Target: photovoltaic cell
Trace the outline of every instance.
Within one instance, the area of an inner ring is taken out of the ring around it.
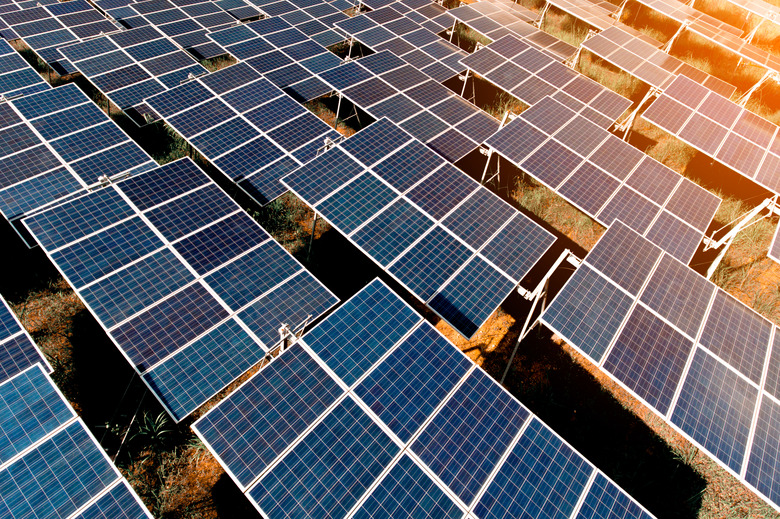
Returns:
[[[367,370],[405,336],[421,319],[385,286],[375,282],[370,285],[358,295],[340,307],[326,320],[307,334],[307,343],[316,354],[349,386],[353,385]],[[382,313],[378,314],[375,307],[379,302],[383,302],[385,308]]]
[[[465,502],[470,503],[517,433],[525,420],[529,417],[529,412],[494,383],[487,374],[479,370],[474,370],[412,444],[411,448],[427,466]]]
[[[524,432],[475,508],[475,513],[486,519],[513,517],[533,517],[566,518],[570,516],[575,507],[593,469],[587,462],[543,424],[534,418]]]
[[[577,519],[650,519],[650,514],[644,510],[625,493],[601,474],[597,474],[585,498],[577,515]]]
[[[738,472],[741,468],[744,456],[746,452],[749,429],[758,394],[756,389],[702,349],[697,348],[678,400],[672,411],[671,421],[717,457],[733,470]]]
[[[762,400],[750,453],[747,462],[747,468],[745,476],[746,481],[752,485],[774,502],[780,501],[780,489],[778,485],[778,472],[780,468],[780,423],[780,404],[765,395]]]
[[[582,265],[574,274],[549,306],[544,315],[545,322],[555,330],[568,338],[596,362],[600,361],[617,332],[631,305],[631,297],[622,291],[587,265]]]
[[[667,412],[683,372],[688,357],[693,347],[693,343],[640,305],[633,310],[604,363],[604,368],[610,372],[663,414]]]
[[[466,373],[471,365],[468,359],[455,349],[426,321],[416,329],[364,380],[355,388],[355,392],[403,442],[408,442],[446,396]]]
[[[342,391],[335,382],[300,345],[295,345],[262,371],[260,375],[251,379],[227,400],[197,423],[196,430],[244,489],[309,426],[333,404]]]
[[[369,485],[389,465],[400,449],[351,398],[347,398],[329,414],[269,472],[247,494],[268,517],[286,517],[331,515],[344,516],[363,494]],[[339,452],[338,462],[334,463],[332,451]]]

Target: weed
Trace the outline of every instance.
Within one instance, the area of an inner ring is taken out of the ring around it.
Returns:
[[[210,72],[214,72],[228,67],[238,62],[233,56],[229,55],[224,55],[213,58],[201,61],[201,64]]]

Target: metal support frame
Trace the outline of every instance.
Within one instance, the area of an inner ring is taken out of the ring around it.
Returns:
[[[774,197],[766,199],[760,204],[748,212],[718,229],[714,230],[710,237],[705,237],[703,241],[704,245],[704,251],[721,248],[721,250],[707,271],[707,279],[710,279],[725,255],[729,247],[740,232],[762,220],[770,217],[773,215],[780,215],[780,206],[778,202],[780,195],[775,195]],[[725,234],[720,238],[716,240],[714,236],[733,224],[733,227]],[[767,213],[756,219],[765,209]]]
[[[598,34],[599,31],[593,29],[589,29],[587,34],[583,41],[581,42],[574,55],[566,59],[563,64],[575,70],[578,65],[581,55],[582,49],[582,45],[589,39]]]
[[[548,2],[546,2],[544,7],[540,13],[538,18],[537,21],[532,24],[535,28],[541,29],[547,12],[549,9],[551,4]]]
[[[538,318],[531,320],[540,301],[541,305],[539,315],[543,313],[546,307],[549,284],[549,280],[561,264],[566,261],[576,267],[581,264],[581,260],[574,255],[569,249],[565,249],[559,256],[540,282],[533,291],[529,291],[519,286],[517,287],[518,293],[527,300],[532,301],[532,306],[527,316],[517,341],[499,383],[503,385],[509,372],[521,342],[533,328],[539,320]]]
[[[465,99],[465,92],[468,81],[468,79],[470,72],[470,70],[471,69],[467,68],[464,76],[462,76],[463,78],[463,85],[461,93],[461,97]]]
[[[454,36],[456,31],[455,31],[458,21],[457,19],[454,19],[452,28],[449,31],[450,35],[449,42],[452,43]],[[458,41],[459,45],[460,41]]]
[[[615,125],[614,130],[624,132],[622,139],[627,142],[629,137],[635,120],[642,107],[651,99],[658,96],[663,92],[658,88],[652,87],[642,99],[637,106],[624,121]]]
[[[623,0],[620,5],[618,10],[613,13],[610,14],[610,16],[614,17],[616,21],[620,21],[622,17],[623,13],[628,2],[628,0]]]
[[[662,52],[669,53],[672,46],[679,36],[688,28],[691,23],[690,19],[682,22],[679,29],[677,31],[660,49]]]
[[[486,180],[487,173],[489,168],[490,162],[494,153],[494,149],[490,148],[479,147],[480,152],[487,157],[480,182],[481,186],[496,179],[500,180],[500,160],[497,160],[496,165],[496,170],[495,174]],[[517,115],[508,110],[504,115],[501,121],[499,128],[500,129],[517,117]]]
[[[746,42],[750,44],[754,38],[756,34],[765,21],[769,20],[775,22],[777,17],[777,13],[768,13],[767,16],[761,18],[758,24],[746,35],[743,38]],[[746,18],[746,23],[749,18],[751,13],[748,11]]]
[[[314,214],[311,233],[309,245],[307,251],[307,261],[309,261],[315,235],[317,222],[318,218],[318,214],[315,210]]]
[[[767,70],[760,80],[754,85],[744,94],[736,101],[736,104],[742,107],[745,107],[751,96],[762,86],[769,81],[773,81],[780,84],[780,73],[773,70]]]

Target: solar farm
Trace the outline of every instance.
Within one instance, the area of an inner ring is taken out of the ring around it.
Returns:
[[[0,234],[5,268],[0,275],[0,519],[425,518],[512,519],[780,518],[780,0],[4,0],[0,2]]]

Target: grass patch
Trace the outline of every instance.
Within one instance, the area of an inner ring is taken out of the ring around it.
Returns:
[[[478,43],[483,45],[487,45],[492,42],[490,39],[474,30],[459,22],[455,26],[452,42],[457,45],[462,49],[469,53],[474,52]]]
[[[201,64],[210,72],[214,72],[228,67],[238,62],[233,56],[227,54],[221,56],[201,61]]]
[[[250,211],[251,216],[278,242],[292,254],[299,254],[305,252],[308,248],[314,214],[310,208],[294,195],[288,192],[256,211]],[[319,236],[330,228],[325,220],[318,218],[315,233],[315,237]]]
[[[589,29],[588,24],[552,7],[547,10],[547,11],[541,27],[545,32],[573,46],[578,47],[586,39]]]
[[[604,86],[625,97],[636,103],[640,101],[650,88],[638,78],[620,70],[587,51],[583,50],[581,54],[577,69],[583,74]]]
[[[516,178],[515,185],[510,197],[515,200],[520,206],[543,220],[587,251],[592,248],[604,232],[605,228],[570,204],[558,195],[527,175],[520,173]]]

